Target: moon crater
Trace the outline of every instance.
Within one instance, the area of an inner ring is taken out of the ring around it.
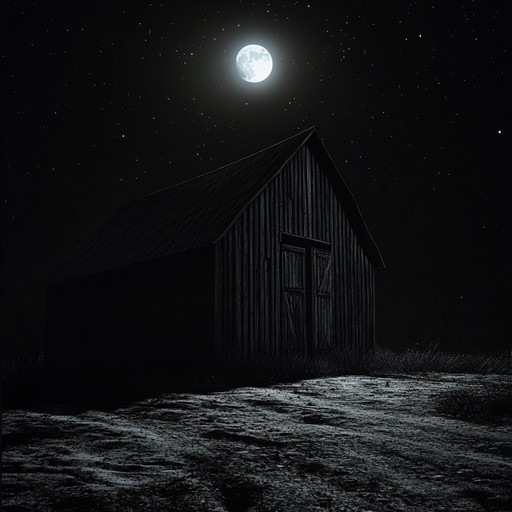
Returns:
[[[238,73],[242,79],[248,82],[255,83],[265,80],[272,73],[273,63],[270,53],[263,47],[255,44],[244,46],[238,53],[236,59],[236,64]]]

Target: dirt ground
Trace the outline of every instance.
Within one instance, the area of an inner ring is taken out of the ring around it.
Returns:
[[[511,376],[432,375],[377,377],[353,376],[312,380],[263,388],[242,388],[210,394],[173,394],[145,400],[109,412],[94,410],[72,414],[56,407],[42,411],[7,410],[3,414],[3,509],[7,511],[176,511],[422,511],[512,511],[512,425],[475,423],[440,416],[435,405],[438,394],[453,388],[474,388],[496,382],[512,385]]]

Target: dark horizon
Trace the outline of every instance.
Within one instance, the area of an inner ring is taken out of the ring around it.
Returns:
[[[449,349],[503,351],[510,347],[510,274],[511,177],[510,173],[511,109],[510,8],[478,2],[447,5],[441,2],[371,6],[354,1],[343,5],[295,3],[258,7],[240,2],[228,8],[200,2],[188,7],[146,3],[137,5],[53,2],[51,6],[3,3],[2,39],[2,282],[4,345],[18,342],[24,332],[40,343],[44,324],[45,282],[66,257],[122,203],[191,178],[248,155],[315,125],[353,194],[388,267],[377,274],[377,343],[397,349],[432,340]],[[274,57],[275,67],[267,82],[244,84],[235,73],[235,53],[248,42],[263,44]]]

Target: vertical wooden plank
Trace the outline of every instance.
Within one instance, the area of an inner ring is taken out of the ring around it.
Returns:
[[[304,217],[304,212],[302,208],[302,179],[301,170],[300,153],[297,153],[295,157],[295,163],[296,185],[296,196],[295,213],[297,217],[297,234],[302,236],[304,231],[303,227]]]
[[[376,302],[375,279],[375,273],[373,267],[371,270],[371,295],[372,293],[371,302],[372,309],[371,314],[371,324],[372,342],[373,348],[375,348],[376,340],[376,321],[375,308]]]
[[[363,293],[362,274],[363,270],[362,265],[362,254],[361,249],[358,242],[356,246],[357,252],[357,258],[358,266],[357,270],[358,282],[358,322],[359,334],[358,349],[358,353],[361,353],[364,345],[364,336],[363,313]]]
[[[254,283],[253,294],[254,324],[253,347],[253,353],[258,355],[260,350],[259,341],[260,311],[261,311],[259,302],[260,288],[260,282],[259,277],[261,273],[261,268],[259,255],[260,247],[263,244],[261,238],[259,226],[259,213],[258,209],[259,201],[255,201],[252,206],[253,214],[253,223],[254,227],[251,231],[252,260],[251,273],[253,277],[253,285]]]
[[[288,189],[286,193],[288,199],[287,203],[288,207],[288,228],[290,233],[295,233],[295,227],[294,223],[295,217],[293,210],[293,202],[290,200],[293,195],[293,167],[291,161],[287,168],[288,182]]]
[[[220,326],[219,324],[222,320],[221,312],[219,310],[221,304],[222,288],[223,283],[221,277],[222,269],[221,260],[223,240],[222,240],[216,244],[214,248],[214,353],[216,358],[220,351]]]
[[[366,355],[367,351],[367,329],[366,316],[367,308],[366,277],[366,263],[364,253],[360,250],[361,258],[361,318],[362,336],[361,345],[362,353]]]
[[[269,244],[267,256],[269,260],[268,266],[269,274],[268,278],[269,288],[268,318],[269,324],[268,328],[269,332],[269,354],[273,354],[276,342],[275,325],[276,320],[274,311],[276,298],[275,297],[276,292],[275,287],[275,239],[277,226],[276,225],[277,210],[275,190],[277,179],[276,177],[271,184],[268,190],[268,195],[266,207],[267,223],[269,231]]]
[[[294,180],[293,171],[293,167],[291,161],[288,169],[289,183],[288,195],[289,219],[289,228],[291,233],[295,233],[295,217],[293,196]]]
[[[367,260],[367,293],[368,297],[367,300],[368,304],[367,317],[368,341],[368,347],[370,352],[373,352],[373,347],[371,325],[372,321],[371,316],[371,302],[372,298],[371,285],[371,279],[372,265],[368,258]]]
[[[300,181],[299,156],[297,153],[293,159],[294,163],[293,169],[294,177],[294,219],[295,233],[299,235],[302,233],[300,222],[302,213],[300,210],[300,199],[299,201],[300,193]]]
[[[365,355],[367,354],[368,346],[367,339],[368,341],[367,324],[367,300],[366,277],[366,259],[363,253],[362,255],[362,262],[361,266],[362,270],[361,277],[362,275],[362,318],[361,322],[363,330],[362,350]]]
[[[335,201],[333,188],[330,188],[330,198],[329,211],[331,219],[330,232],[330,236],[333,254],[333,290],[334,312],[333,326],[334,330],[333,337],[333,345],[339,344],[340,340],[340,330],[339,326],[340,316],[340,296],[341,284],[339,278],[339,239],[338,224],[337,205]]]
[[[347,247],[345,219],[344,213],[342,209],[340,209],[340,222],[342,229],[341,247],[342,255],[342,266],[343,296],[343,324],[344,350],[346,350],[347,343],[348,339],[348,323],[349,319],[348,310],[348,290],[347,267]]]
[[[355,354],[359,355],[360,340],[361,336],[360,327],[360,300],[359,265],[359,257],[357,243],[354,235],[353,240],[354,244],[353,245],[354,271],[354,278],[355,284],[354,288],[355,294],[355,312],[356,326],[355,349]]]
[[[309,151],[305,151],[306,177],[306,187],[307,201],[308,223],[308,231],[310,237],[315,237],[315,232],[313,226],[313,208],[312,189],[311,162],[309,156]]]
[[[258,354],[260,355],[263,349],[261,332],[263,324],[262,320],[263,306],[261,299],[263,292],[262,282],[263,283],[262,277],[264,273],[264,265],[262,256],[265,250],[264,242],[265,242],[262,219],[261,209],[262,197],[260,196],[255,204],[255,210],[256,228],[253,234],[254,241],[253,244],[255,252],[255,256],[256,262],[255,267],[256,271],[255,276],[256,286],[255,305],[257,309],[255,346]]]
[[[237,309],[236,321],[238,334],[236,348],[236,358],[243,358],[244,327],[245,319],[245,308],[244,293],[245,289],[242,272],[243,262],[243,243],[242,245],[243,229],[242,224],[243,220],[243,216],[241,216],[240,221],[236,223],[236,241],[235,266],[237,278],[237,299],[235,305]]]
[[[363,342],[363,336],[362,311],[363,306],[362,301],[362,284],[361,280],[362,276],[362,263],[361,252],[359,244],[357,243],[357,239],[355,239],[356,243],[357,266],[358,294],[358,328],[359,332],[358,347],[358,353],[360,353],[362,348]]]
[[[308,156],[310,173],[311,185],[311,205],[312,227],[312,237],[317,239],[321,237],[319,230],[318,205],[317,197],[318,191],[318,183],[316,173],[315,162],[312,153],[308,149]]]
[[[223,289],[221,296],[222,305],[221,303],[220,313],[221,317],[216,320],[221,325],[220,332],[220,349],[219,354],[221,359],[223,359],[225,355],[228,329],[227,322],[229,317],[228,314],[228,306],[230,298],[231,285],[228,272],[229,266],[228,262],[229,250],[228,252],[229,244],[228,242],[232,231],[230,230],[221,241],[221,245],[222,249],[221,253],[222,263],[222,270],[220,274],[220,280],[222,281]]]
[[[329,204],[328,197],[328,188],[327,190],[328,185],[326,177],[323,172],[321,176],[322,182],[322,201],[323,199],[322,206],[322,213],[323,235],[325,240],[329,239],[328,229],[329,215],[330,212],[328,208]]]
[[[354,288],[354,247],[352,235],[352,231],[347,221],[348,245],[348,278],[350,294],[350,301],[349,299],[350,307],[350,349],[353,354],[354,351],[354,341],[356,337],[356,328]]]
[[[266,208],[267,222],[269,233],[269,237],[268,242],[269,244],[267,256],[269,257],[268,272],[269,270],[269,300],[268,307],[269,353],[272,354],[275,346],[275,322],[274,318],[275,298],[275,282],[274,269],[275,263],[274,246],[275,244],[274,239],[276,235],[274,225],[276,215],[275,214],[275,196],[274,192],[276,184],[275,178],[269,187],[268,192]]]
[[[290,200],[290,185],[291,187],[290,181],[291,177],[290,176],[290,170],[289,165],[287,165],[284,176],[285,178],[284,183],[285,187],[284,194],[286,209],[286,219],[285,223],[287,232],[292,232],[293,230],[291,211]]]
[[[227,320],[226,309],[228,301],[229,284],[228,277],[226,270],[227,248],[227,241],[229,237],[229,232],[219,243],[219,251],[220,253],[219,258],[221,261],[220,270],[218,275],[220,288],[219,293],[220,300],[221,302],[218,309],[218,315],[215,323],[219,325],[219,334],[218,353],[221,359],[224,357],[226,338],[226,322]]]
[[[233,230],[231,228],[225,236],[224,253],[224,265],[223,278],[225,282],[225,290],[224,297],[223,314],[227,316],[222,321],[222,358],[225,357],[229,346],[231,346],[234,338],[234,325],[231,325],[230,319],[234,318],[234,313],[231,309],[232,301],[232,294],[235,292],[234,277],[231,272],[233,267],[230,265],[231,253],[231,243]]]
[[[356,285],[356,272],[355,251],[355,247],[353,233],[349,223],[350,241],[350,269],[351,291],[351,315],[353,328],[351,341],[352,345],[352,351],[353,355],[356,351],[358,334],[357,326],[358,326],[357,322]]]
[[[259,299],[260,289],[259,282],[260,269],[261,269],[259,256],[260,246],[262,242],[260,235],[259,224],[259,219],[258,202],[253,202],[253,228],[251,231],[252,262],[251,269],[251,273],[253,281],[253,306],[254,314],[253,353],[258,354],[260,349],[259,342],[260,310]]]
[[[305,237],[304,222],[304,216],[305,214],[303,202],[303,183],[302,160],[301,156],[303,148],[301,148],[299,152],[296,156],[297,176],[297,183],[298,191],[296,212],[298,216],[299,220],[298,227],[299,229],[298,234]]]
[[[224,267],[223,278],[226,282],[224,298],[225,302],[223,310],[227,317],[223,319],[223,326],[222,357],[225,358],[229,349],[233,344],[237,334],[234,332],[235,326],[232,322],[235,316],[235,313],[232,309],[234,302],[233,294],[235,293],[235,277],[233,274],[233,267],[231,263],[232,248],[233,230],[232,228],[226,235],[224,262],[225,262]]]
[[[319,183],[316,166],[316,162],[313,155],[311,151],[309,151],[309,156],[311,164],[311,172],[312,194],[313,227],[314,238],[318,239],[322,239],[321,228],[321,209],[319,206]]]
[[[306,150],[303,146],[300,151],[300,168],[301,172],[302,194],[302,203],[301,203],[303,210],[303,232],[305,237],[310,237],[309,225],[309,221],[308,221],[310,213],[308,208],[307,193],[307,171],[306,154]]]
[[[257,217],[254,201],[249,207],[249,262],[248,275],[250,276],[251,288],[250,310],[251,318],[250,352],[251,357],[255,355],[257,348],[258,310],[258,305],[256,301],[257,291],[257,248],[255,244],[257,231]]]
[[[261,206],[263,199],[261,193],[254,204],[256,227],[253,236],[253,245],[255,253],[255,281],[256,285],[255,306],[257,310],[255,346],[257,354],[261,354],[263,349],[261,332],[263,324],[262,319],[263,309],[261,299],[263,293],[262,282],[262,275],[264,271],[264,266],[262,256],[265,250],[265,239],[262,220]]]
[[[231,295],[233,291],[233,284],[229,270],[231,268],[229,264],[230,260],[230,255],[232,230],[230,228],[223,240],[223,248],[222,255],[223,259],[222,280],[224,283],[224,292],[222,295],[222,334],[221,332],[222,340],[221,358],[224,359],[226,356],[227,349],[231,342],[233,331],[233,327],[228,320],[233,317],[233,316],[230,310],[231,306]]]
[[[371,276],[372,266],[371,262],[367,259],[367,302],[368,306],[367,317],[367,327],[368,331],[367,335],[368,339],[368,349],[371,354],[373,352],[372,331],[372,326],[371,328],[372,320],[372,306],[371,302],[372,298],[371,283]]]
[[[354,246],[354,257],[355,269],[354,269],[356,285],[355,287],[356,295],[355,294],[356,303],[355,307],[356,311],[356,326],[357,330],[356,343],[356,351],[357,357],[359,357],[360,351],[362,334],[361,329],[361,295],[360,272],[360,262],[359,247],[355,235],[353,236]]]
[[[316,198],[317,206],[317,217],[319,221],[319,239],[325,240],[325,208],[322,202],[324,198],[324,183],[323,176],[320,174],[318,165],[315,159],[315,172],[317,187],[317,200]]]
[[[242,266],[243,270],[242,274],[244,283],[244,295],[243,299],[244,303],[244,335],[243,344],[244,358],[247,358],[248,354],[249,341],[250,337],[250,321],[251,313],[249,305],[249,300],[250,292],[249,288],[248,267],[249,252],[248,235],[248,215],[246,211],[242,218],[244,218],[243,225],[243,259]]]
[[[313,164],[310,151],[307,148],[306,153],[307,172],[308,188],[308,207],[311,238],[317,238],[318,236],[316,227],[315,210],[315,192],[316,194],[315,185]]]
[[[268,216],[269,186],[263,194],[262,208],[263,218],[262,225],[265,235],[265,246],[262,256],[263,274],[264,278],[262,298],[263,322],[263,331],[262,335],[264,338],[264,351],[267,356],[270,352],[270,320],[269,316],[271,296],[270,295],[269,278],[270,280],[269,272],[270,272],[268,255],[269,253],[269,235]]]
[[[341,348],[343,348],[346,336],[345,332],[346,316],[346,312],[345,310],[346,306],[345,302],[346,284],[344,274],[345,257],[344,254],[344,240],[343,213],[340,207],[337,207],[337,213],[338,251],[339,273],[339,281],[341,288],[339,291],[340,303],[340,317],[339,334],[340,338],[339,343]]]
[[[282,346],[283,340],[281,327],[282,321],[281,298],[281,254],[280,233],[285,230],[283,200],[283,176],[281,172],[278,179],[276,192],[279,209],[278,215],[275,216],[276,220],[275,243],[275,258],[274,262],[275,274],[275,281],[276,303],[275,307],[276,321],[276,332],[277,338],[276,351],[276,355],[281,355],[283,347]]]
[[[235,316],[235,312],[232,310],[234,301],[232,296],[235,292],[235,280],[232,272],[233,268],[232,263],[232,251],[233,232],[231,229],[227,234],[227,238],[224,245],[224,262],[223,279],[226,283],[225,292],[223,299],[225,301],[223,311],[226,316],[223,320],[222,347],[223,358],[225,357],[233,345],[236,334],[234,331],[235,327],[232,320]]]
[[[232,318],[230,328],[231,333],[230,340],[230,345],[228,351],[230,355],[234,354],[238,349],[238,344],[241,337],[241,312],[238,303],[240,295],[240,288],[241,284],[238,277],[237,264],[239,249],[237,246],[237,229],[233,229],[231,233],[229,253],[230,255],[229,271],[232,282],[232,292],[230,302],[230,309],[232,314]]]
[[[317,216],[319,220],[319,239],[325,240],[326,237],[325,232],[325,212],[326,214],[324,199],[325,201],[324,188],[324,183],[323,174],[319,172],[318,164],[315,159],[315,174],[317,186],[317,197],[316,201],[317,205]]]
[[[290,167],[289,171],[290,175],[290,187],[289,196],[293,199],[289,202],[291,210],[291,224],[290,222],[292,233],[297,233],[297,217],[295,195],[296,170],[296,161],[294,157],[290,163]]]
[[[367,257],[366,262],[366,284],[367,304],[366,317],[367,339],[367,346],[369,353],[373,350],[371,338],[371,315],[370,317],[371,309],[371,263]]]
[[[319,220],[319,239],[325,240],[325,207],[323,202],[324,198],[324,184],[323,175],[320,173],[318,164],[315,158],[315,172],[317,187],[317,217]]]
[[[273,344],[272,348],[274,356],[278,354],[279,339],[280,299],[278,284],[279,266],[278,253],[278,249],[280,237],[280,217],[279,194],[278,195],[280,175],[278,176],[272,188],[272,194],[270,198],[270,206],[271,224],[273,231],[271,239],[272,241],[272,294],[273,300],[272,315],[271,319]]]
[[[326,176],[324,174],[325,191],[327,208],[325,209],[326,215],[326,239],[331,241],[332,237],[332,214],[333,212],[332,207],[332,203],[331,198],[332,188]]]
[[[231,284],[229,307],[229,311],[231,314],[231,320],[229,323],[229,329],[230,333],[228,341],[229,345],[226,347],[227,351],[227,355],[234,353],[235,348],[239,334],[239,322],[237,306],[238,285],[239,285],[237,277],[235,256],[237,251],[236,244],[236,225],[234,225],[230,231],[228,251],[228,266],[227,270]]]
[[[277,279],[278,268],[277,251],[278,242],[280,234],[279,217],[279,203],[278,188],[280,176],[278,176],[273,182],[269,197],[269,208],[268,212],[270,217],[269,224],[272,230],[270,239],[271,243],[271,261],[270,265],[271,275],[271,299],[272,303],[270,320],[271,324],[271,352],[274,356],[277,354],[278,340],[278,335],[279,301]]]
[[[228,248],[228,243],[230,232],[222,240],[222,248],[221,252],[222,268],[220,275],[220,279],[222,283],[222,292],[220,296],[221,301],[220,310],[220,317],[216,320],[220,325],[220,358],[223,359],[225,355],[226,348],[226,344],[228,340],[228,333],[229,327],[227,324],[229,318],[228,309],[230,298],[231,285],[229,271],[229,267],[227,261],[229,255]]]
[[[273,201],[274,194],[275,180],[274,180],[267,189],[267,198],[265,203],[266,229],[268,231],[267,250],[266,257],[268,258],[267,269],[268,273],[267,277],[268,289],[267,304],[266,302],[267,312],[268,349],[269,354],[271,354],[274,341],[273,315],[274,303],[273,269],[274,263],[274,240],[273,223],[274,217],[271,205]]]

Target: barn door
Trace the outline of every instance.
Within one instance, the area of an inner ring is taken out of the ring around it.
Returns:
[[[316,248],[312,248],[313,305],[313,320],[314,340],[316,345],[316,349],[323,349],[328,348],[331,344],[333,333],[333,302],[332,298],[333,266],[332,254],[328,251]]]
[[[281,253],[282,255],[282,267],[281,271],[282,279],[282,325],[283,347],[284,351],[306,351],[306,333],[307,329],[306,320],[307,309],[306,296],[306,249],[302,247],[296,247],[283,244]]]

